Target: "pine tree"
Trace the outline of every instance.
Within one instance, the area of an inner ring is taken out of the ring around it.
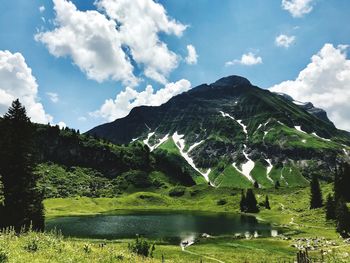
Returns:
[[[251,213],[258,213],[259,211],[258,204],[253,191],[252,189],[248,189],[246,195],[246,205],[247,207],[246,212]]]
[[[259,183],[256,181],[254,181],[254,188],[258,189],[259,187]]]
[[[269,201],[268,195],[266,195],[265,200],[265,208],[270,210],[271,209]]]
[[[331,220],[335,219],[335,202],[334,198],[330,193],[327,197],[326,206],[325,204],[326,208],[326,218],[327,220]]]
[[[277,180],[275,184],[275,189],[279,189],[280,187],[280,182]]]
[[[348,202],[350,201],[350,193],[349,189],[350,183],[350,164],[345,162],[341,164],[339,168],[337,168],[335,175],[334,183],[334,187],[335,199],[337,201],[341,198]]]
[[[343,165],[343,181],[344,191],[343,195],[346,202],[350,202],[350,193],[349,189],[350,185],[350,164],[346,162],[344,162]]]
[[[4,205],[0,207],[0,228],[12,226],[18,231],[23,227],[27,229],[31,226],[36,230],[41,230],[44,228],[43,199],[43,194],[37,190],[37,178],[32,171],[34,163],[33,154],[33,126],[26,114],[26,110],[17,99],[12,104],[8,111],[5,115],[1,123],[0,132],[0,173],[2,177],[4,196]]]
[[[323,206],[322,195],[318,179],[317,175],[313,174],[312,179],[310,185],[311,198],[310,199],[310,209],[314,209],[319,208]]]
[[[336,229],[339,234],[344,238],[345,238],[349,237],[350,231],[350,215],[345,200],[342,198],[338,200],[336,207],[336,212],[335,210],[336,215],[337,225]]]
[[[247,209],[246,198],[244,190],[242,189],[241,195],[240,206],[240,211],[242,212],[246,212]]]

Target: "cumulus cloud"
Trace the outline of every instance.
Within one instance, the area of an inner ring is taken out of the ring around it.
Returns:
[[[13,100],[19,98],[22,104],[26,107],[27,113],[33,122],[42,123],[46,123],[51,122],[53,118],[48,114],[46,114],[43,105],[39,102],[38,93],[38,85],[35,78],[32,74],[32,70],[28,67],[22,54],[18,53],[12,53],[9,51],[0,51],[0,115],[3,115],[11,104]]]
[[[295,36],[290,36],[282,34],[278,36],[277,36],[275,40],[275,44],[279,47],[283,47],[288,48],[295,42],[296,38]]]
[[[59,97],[57,93],[49,92],[46,93],[46,94],[53,103],[57,103],[59,101]]]
[[[301,17],[311,12],[313,8],[313,4],[314,0],[282,0],[282,7],[283,9],[288,11],[293,17]]]
[[[35,37],[36,40],[45,44],[51,54],[57,57],[61,57],[70,56],[75,64],[91,79],[101,82],[105,80],[110,79],[123,82],[124,84],[133,86],[137,84],[138,80],[133,73],[133,67],[122,48],[121,35],[116,29],[117,25],[115,21],[107,19],[104,15],[96,11],[88,11],[84,12],[77,10],[76,6],[71,2],[64,0],[53,0],[56,14],[55,22],[56,28],[52,31],[38,33]]]
[[[164,88],[155,91],[151,85],[148,85],[144,91],[138,92],[133,89],[128,87],[123,91],[118,94],[114,100],[110,99],[106,100],[99,110],[94,112],[90,113],[90,116],[102,118],[111,121],[115,120],[115,119],[124,117],[129,113],[132,108],[143,105],[152,106],[158,106],[166,102],[174,96],[186,91],[190,89],[191,84],[187,79],[182,79],[174,83],[170,83],[166,84]]]
[[[56,13],[55,22],[56,26],[54,30],[37,34],[34,39],[45,44],[51,54],[57,57],[70,56],[75,64],[90,78],[100,82],[110,79],[123,82],[124,85],[135,86],[139,81],[134,75],[131,59],[142,69],[144,75],[154,80],[166,84],[169,73],[178,66],[179,58],[175,53],[168,49],[167,44],[160,40],[158,34],[162,32],[170,35],[181,36],[186,26],[168,17],[166,11],[162,5],[151,0],[97,0],[95,4],[99,10],[79,11],[72,2],[65,0],[53,0]]]
[[[348,46],[340,45],[336,47],[331,44],[325,44],[319,52],[311,57],[311,62],[299,74],[295,80],[288,80],[281,83],[270,88],[271,91],[286,93],[290,95],[295,99],[301,101],[312,101],[316,106],[326,110],[330,118],[338,128],[344,129],[350,131],[350,60],[347,59],[346,53]]]
[[[186,63],[190,65],[192,65],[197,64],[198,58],[198,57],[195,47],[192,45],[187,45],[187,50],[188,54],[186,58],[185,59]]]
[[[99,9],[104,11],[110,18],[116,21],[120,24],[119,31],[121,35],[122,42],[129,47],[132,58],[139,64],[144,65],[144,73],[146,76],[164,84],[167,82],[166,78],[170,72],[178,66],[179,58],[175,53],[169,50],[166,44],[159,39],[158,34],[162,32],[180,37],[186,28],[186,26],[168,17],[166,11],[162,5],[151,0],[99,0],[95,2]]]
[[[58,122],[57,124],[61,130],[62,129],[63,129],[67,127],[66,123],[65,123],[62,121]]]
[[[249,66],[260,64],[264,63],[263,62],[261,57],[251,52],[248,53],[244,54],[243,54],[241,58],[242,59],[237,60],[237,59],[230,61],[226,62],[225,65],[226,66],[232,66],[238,64],[242,65]]]
[[[40,6],[39,9],[40,13],[43,13],[45,10],[45,6]]]

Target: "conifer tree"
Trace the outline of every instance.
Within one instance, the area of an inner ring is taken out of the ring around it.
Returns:
[[[0,128],[0,173],[2,177],[4,200],[3,204],[0,208],[0,228],[12,226],[18,231],[23,227],[27,229],[32,226],[34,230],[41,230],[44,228],[43,199],[43,194],[37,189],[37,178],[32,171],[34,163],[33,154],[33,126],[26,114],[26,110],[18,100],[14,101],[2,120]]]
[[[251,213],[258,213],[259,211],[258,204],[253,191],[252,189],[248,189],[246,195],[246,205],[247,207],[246,212]]]
[[[335,202],[334,198],[330,193],[327,197],[326,206],[325,204],[326,208],[326,218],[327,220],[331,220],[335,219]]]
[[[241,194],[240,207],[240,211],[242,212],[246,212],[247,209],[246,198],[244,190],[242,188]]]
[[[320,186],[317,175],[314,174],[311,181],[310,186],[311,197],[310,198],[310,209],[314,209],[322,207],[323,203],[322,199],[322,195],[321,191]]]
[[[336,212],[335,210],[336,215],[337,225],[336,229],[339,234],[344,238],[345,238],[349,237],[350,233],[350,215],[345,200],[342,198],[340,198],[337,203],[336,208]]]
[[[342,197],[345,201],[350,202],[350,193],[349,189],[350,185],[350,164],[345,162],[343,162],[337,170],[336,170],[334,182],[334,188],[335,200],[338,201]]]
[[[269,201],[268,195],[266,195],[265,200],[265,208],[270,210],[271,209]]]
[[[259,183],[256,181],[254,181],[254,188],[258,189],[259,187]]]
[[[280,187],[280,182],[277,180],[275,184],[275,189],[279,189]]]

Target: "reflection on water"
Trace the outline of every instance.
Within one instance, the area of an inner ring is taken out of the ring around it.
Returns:
[[[162,239],[168,241],[176,243],[182,240],[194,239],[204,233],[211,236],[226,235],[233,235],[239,233],[246,234],[247,238],[251,236],[270,236],[273,230],[269,224],[258,222],[255,217],[219,213],[187,212],[171,212],[167,213],[155,212],[129,212],[129,214],[93,216],[67,217],[55,218],[46,222],[46,230],[50,230],[55,228],[62,231],[63,235],[76,237],[93,238],[113,239],[120,238],[133,238],[138,234],[150,238]]]

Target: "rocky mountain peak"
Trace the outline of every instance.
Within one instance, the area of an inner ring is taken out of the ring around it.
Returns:
[[[247,85],[251,85],[250,81],[247,79],[243,77],[235,75],[231,75],[231,76],[224,77],[211,84],[213,86],[230,86]]]

